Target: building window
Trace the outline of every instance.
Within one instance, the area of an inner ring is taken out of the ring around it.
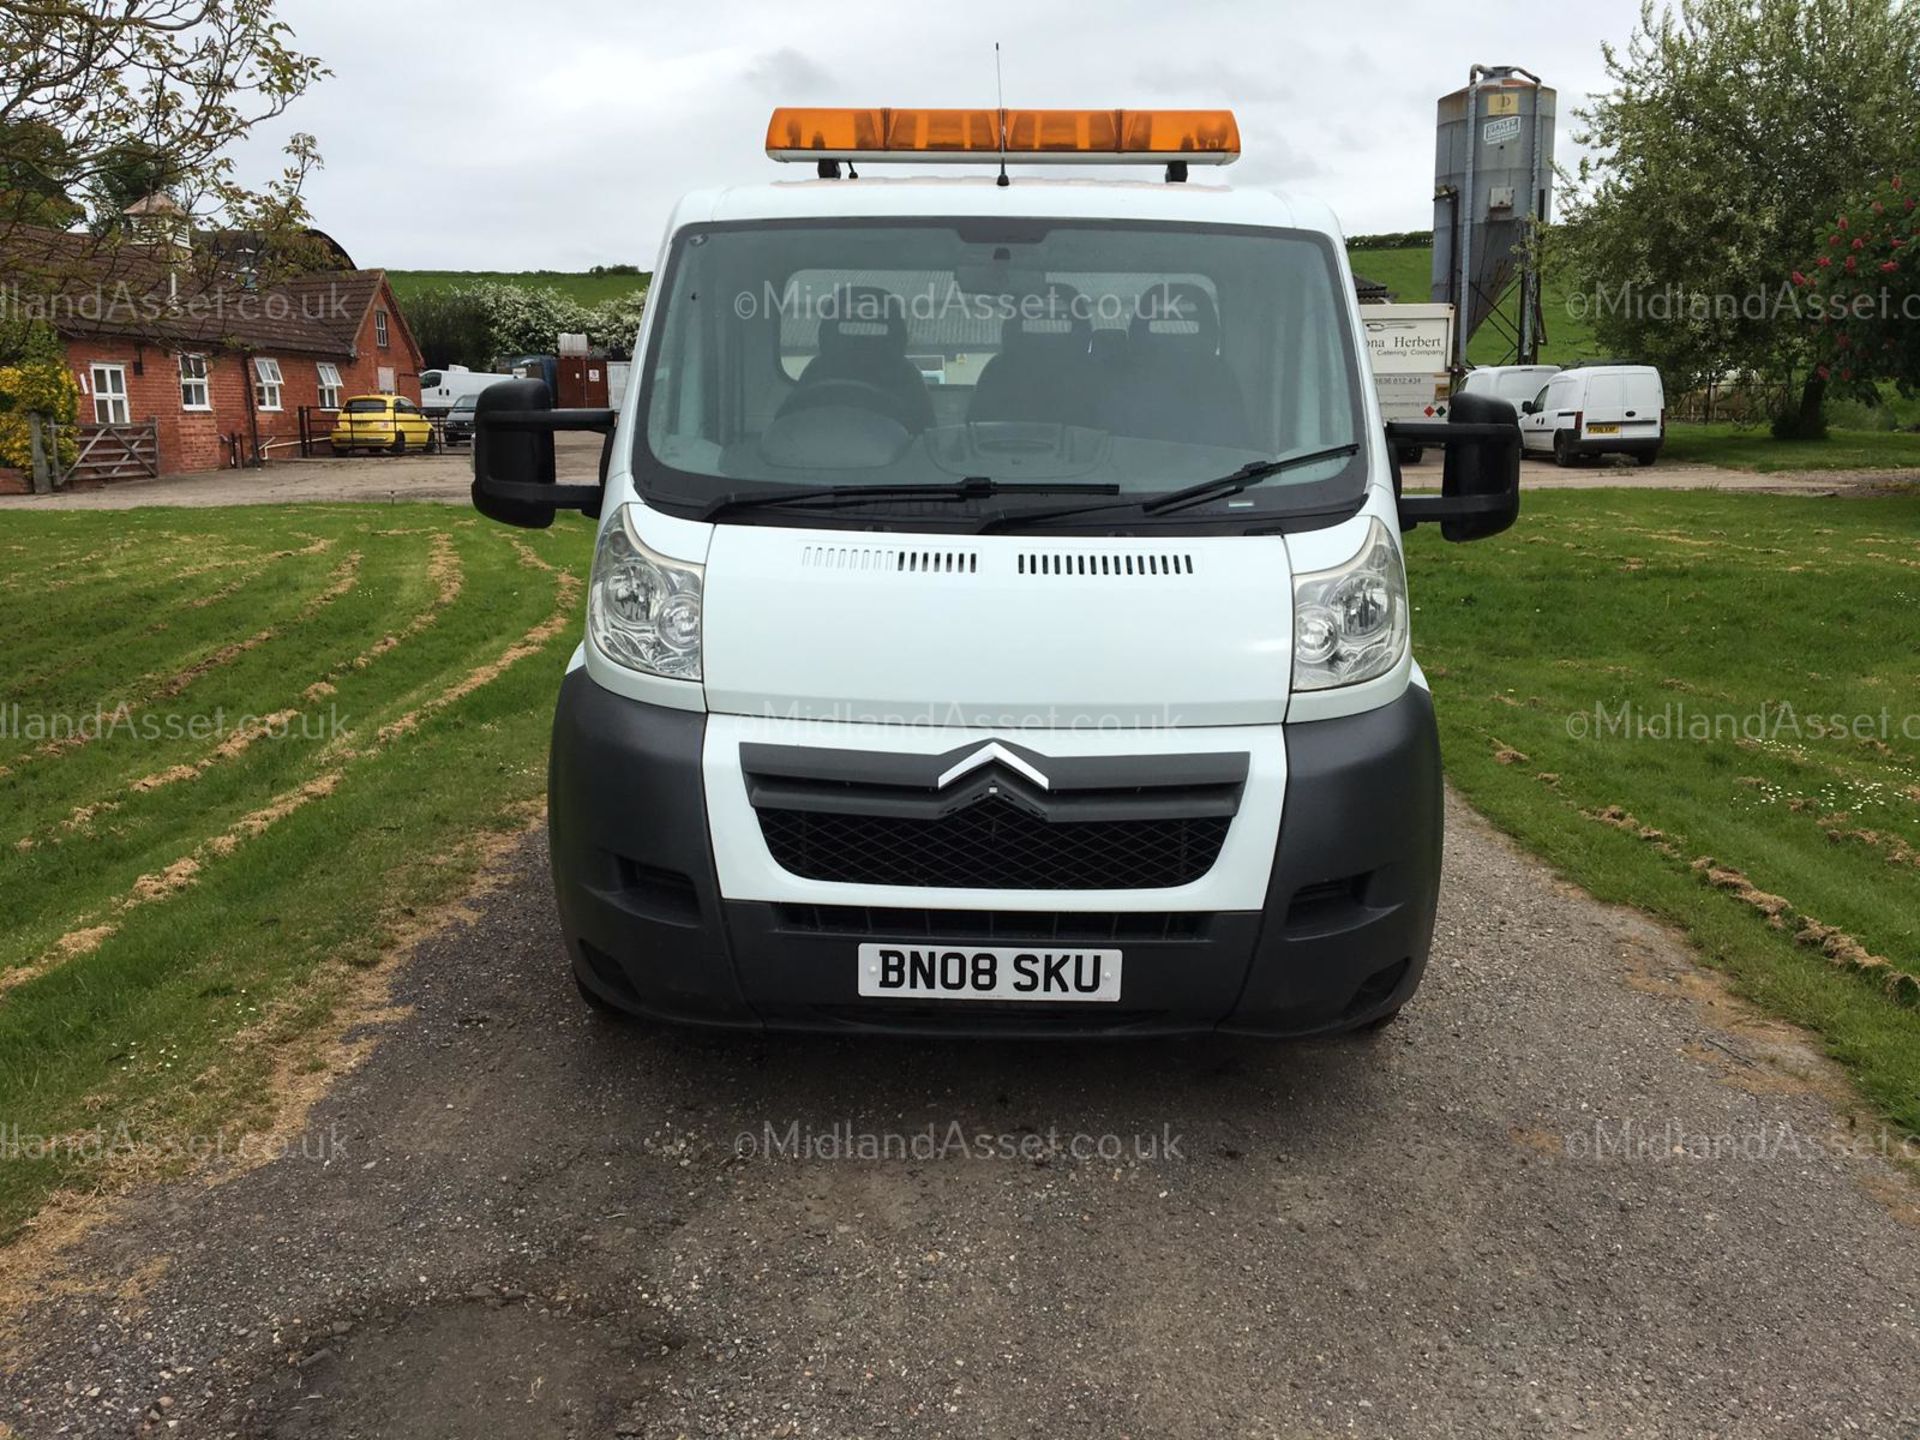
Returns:
[[[178,358],[182,409],[202,411],[211,409],[207,356],[200,354],[181,353]]]
[[[378,347],[386,349],[389,345],[389,334],[388,313],[383,309],[376,309],[374,313],[376,342]]]
[[[262,411],[280,411],[282,407],[282,388],[284,383],[281,367],[276,359],[269,357],[255,357],[254,362],[256,408]]]
[[[96,363],[90,366],[90,378],[93,395],[94,420],[96,424],[127,424],[130,418],[125,365]]]
[[[339,410],[343,384],[338,368],[333,363],[317,363],[318,383],[318,408],[326,410]]]

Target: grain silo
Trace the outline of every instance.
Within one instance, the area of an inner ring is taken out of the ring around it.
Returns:
[[[1547,221],[1551,202],[1556,94],[1534,75],[1518,66],[1473,66],[1468,85],[1438,101],[1431,300],[1456,306],[1454,367],[1464,368],[1468,339],[1486,321],[1517,272],[1521,283],[1512,342],[1517,363],[1533,363],[1541,336],[1538,275],[1524,251],[1530,220]]]

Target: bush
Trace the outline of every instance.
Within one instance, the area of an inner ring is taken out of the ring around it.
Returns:
[[[1430,229],[1419,231],[1382,233],[1352,236],[1346,238],[1346,247],[1350,250],[1393,250],[1429,247],[1433,244],[1433,233]]]
[[[592,344],[602,347],[612,359],[630,359],[648,296],[648,290],[638,289],[602,302],[589,313],[586,331]]]
[[[79,392],[74,376],[62,360],[37,359],[0,368],[0,464],[27,472],[32,466],[31,428],[27,416],[36,413],[60,426],[57,453],[49,457],[64,467],[77,457],[77,439],[73,429],[77,416]]]
[[[481,282],[458,287],[423,291],[408,302],[407,318],[429,369],[456,364],[479,370],[490,370],[499,356],[555,353],[560,333],[587,333],[591,344],[605,348],[615,359],[628,357],[644,310],[647,290],[639,288],[589,307],[553,287],[531,287],[501,282]]]

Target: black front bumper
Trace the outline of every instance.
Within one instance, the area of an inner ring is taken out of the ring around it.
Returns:
[[[663,1020],[707,1025],[962,1035],[1235,1032],[1295,1036],[1349,1028],[1397,1009],[1416,989],[1427,961],[1440,868],[1442,829],[1440,762],[1431,699],[1416,686],[1394,703],[1353,717],[1287,725],[1288,779],[1280,838],[1264,910],[1214,913],[966,912],[728,901],[721,898],[708,837],[701,762],[706,716],[641,704],[605,691],[578,669],[565,680],[556,716],[550,770],[550,827],[553,876],[565,936],[580,983],[619,1008]],[[967,945],[1108,946],[1125,952],[1125,978],[1120,1002],[1053,1006],[1030,1002],[896,1001],[858,996],[855,959],[860,942],[916,940]]]

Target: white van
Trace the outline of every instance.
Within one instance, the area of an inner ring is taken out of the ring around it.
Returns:
[[[1545,384],[1534,398],[1522,404],[1519,423],[1524,447],[1528,452],[1550,454],[1557,465],[1570,466],[1580,458],[1615,453],[1630,455],[1643,467],[1656,462],[1663,441],[1666,417],[1662,382],[1658,370],[1651,366],[1609,365],[1565,369]]]
[[[515,377],[509,375],[474,371],[465,366],[451,365],[443,369],[423,371],[420,377],[422,400],[421,407],[429,416],[442,417],[462,398],[475,397],[489,385]]]
[[[550,845],[560,924],[580,992],[600,1009],[717,1026],[958,1034],[1319,1033],[1382,1024],[1414,993],[1428,957],[1440,871],[1443,794],[1432,699],[1412,652],[1402,530],[1431,521],[1452,541],[1500,532],[1518,513],[1518,434],[1505,404],[1469,398],[1443,423],[1383,425],[1339,228],[1324,205],[1185,181],[1189,166],[1233,159],[1239,136],[1229,112],[781,111],[769,126],[768,153],[815,167],[820,179],[689,194],[672,213],[620,411],[557,411],[537,378],[491,386],[476,411],[474,502],[491,519],[539,528],[567,507],[598,518],[584,637],[561,682],[550,757]],[[1442,495],[1397,497],[1389,446],[1446,446]],[[600,481],[555,484],[555,430],[606,434]],[[995,177],[1006,158],[1105,163],[1099,183]],[[972,161],[977,176],[905,181],[872,178],[886,160]],[[1167,182],[1110,179],[1121,160],[1167,167]],[[930,385],[923,356],[955,357]]]
[[[1518,411],[1525,401],[1535,398],[1546,384],[1562,370],[1560,366],[1549,364],[1524,365],[1481,366],[1469,371],[1455,387],[1458,393],[1490,396],[1510,403]]]

